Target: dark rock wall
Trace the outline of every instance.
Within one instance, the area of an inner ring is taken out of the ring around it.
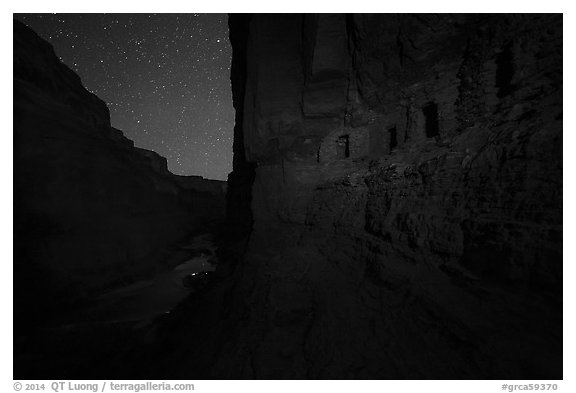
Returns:
[[[15,238],[14,278],[15,320],[19,328],[30,319],[45,321],[45,317],[86,295],[123,281],[127,281],[162,268],[161,264],[171,246],[192,233],[208,230],[225,217],[225,183],[195,177],[175,176],[168,172],[165,158],[153,152],[138,148],[119,131],[110,126],[109,113],[105,103],[84,88],[78,76],[59,61],[50,45],[21,23],[14,21],[14,186],[15,208],[14,224]]]
[[[247,49],[245,43],[248,38],[250,15],[241,14],[229,19],[230,41],[233,47],[233,55],[231,63],[231,79],[233,99],[233,103],[235,110],[235,121],[233,145],[233,172],[228,175],[227,210],[227,220],[229,229],[238,238],[245,238],[249,232],[252,224],[251,201],[251,191],[254,175],[254,164],[246,159],[245,151],[244,132],[243,134],[245,84],[247,61]]]
[[[235,276],[233,328],[213,371],[215,376],[249,378],[562,378],[562,15],[260,15],[231,15],[231,40],[234,52],[232,82],[236,111],[234,174],[230,183],[229,206],[251,204],[236,220],[251,241]]]

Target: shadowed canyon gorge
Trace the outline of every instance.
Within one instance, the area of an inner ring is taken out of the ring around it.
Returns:
[[[229,33],[233,51],[231,81],[235,112],[233,171],[226,182],[170,174],[164,157],[138,147],[111,126],[106,104],[83,88],[78,76],[59,61],[50,45],[21,23],[14,21],[14,378],[29,379],[562,379],[562,310],[562,114],[562,14],[276,14],[230,14]]]

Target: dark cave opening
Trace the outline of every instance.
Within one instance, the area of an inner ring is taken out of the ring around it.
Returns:
[[[424,106],[422,110],[425,118],[425,127],[426,137],[429,138],[435,137],[439,135],[438,112],[438,106],[435,102],[430,102]]]
[[[512,83],[514,72],[514,62],[511,42],[508,42],[503,48],[501,53],[496,57],[496,86],[498,89],[497,97],[503,97],[511,93],[514,87]]]
[[[397,130],[396,126],[393,127],[388,129],[389,137],[389,146],[390,150],[392,150],[396,147],[397,147],[398,142],[397,141]]]

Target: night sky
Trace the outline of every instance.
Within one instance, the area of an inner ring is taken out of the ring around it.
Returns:
[[[225,180],[231,170],[234,117],[229,76],[231,57],[231,49],[228,38],[227,15],[221,14],[15,14],[15,18],[26,24],[54,46],[56,53],[66,65],[79,74],[85,87],[106,102],[110,110],[112,125],[120,130],[138,146],[155,151],[168,159],[168,167],[175,174],[203,176],[207,178]]]

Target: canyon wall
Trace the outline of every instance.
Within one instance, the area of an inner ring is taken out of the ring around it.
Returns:
[[[378,15],[257,15],[230,15],[230,37],[233,48],[232,83],[236,119],[233,172],[229,178],[228,215],[239,238],[249,239],[241,261],[234,272],[228,330],[212,369],[213,376],[229,378],[463,378],[533,379],[562,378],[562,15]]]
[[[116,284],[128,281],[167,267],[163,265],[178,242],[194,233],[209,231],[222,222],[225,212],[225,183],[196,177],[177,176],[168,172],[166,159],[154,152],[134,147],[134,143],[110,125],[109,111],[104,102],[83,87],[79,77],[57,58],[51,46],[20,22],[14,21],[14,247],[14,309],[17,328],[23,328],[31,320],[45,322],[78,300]]]

